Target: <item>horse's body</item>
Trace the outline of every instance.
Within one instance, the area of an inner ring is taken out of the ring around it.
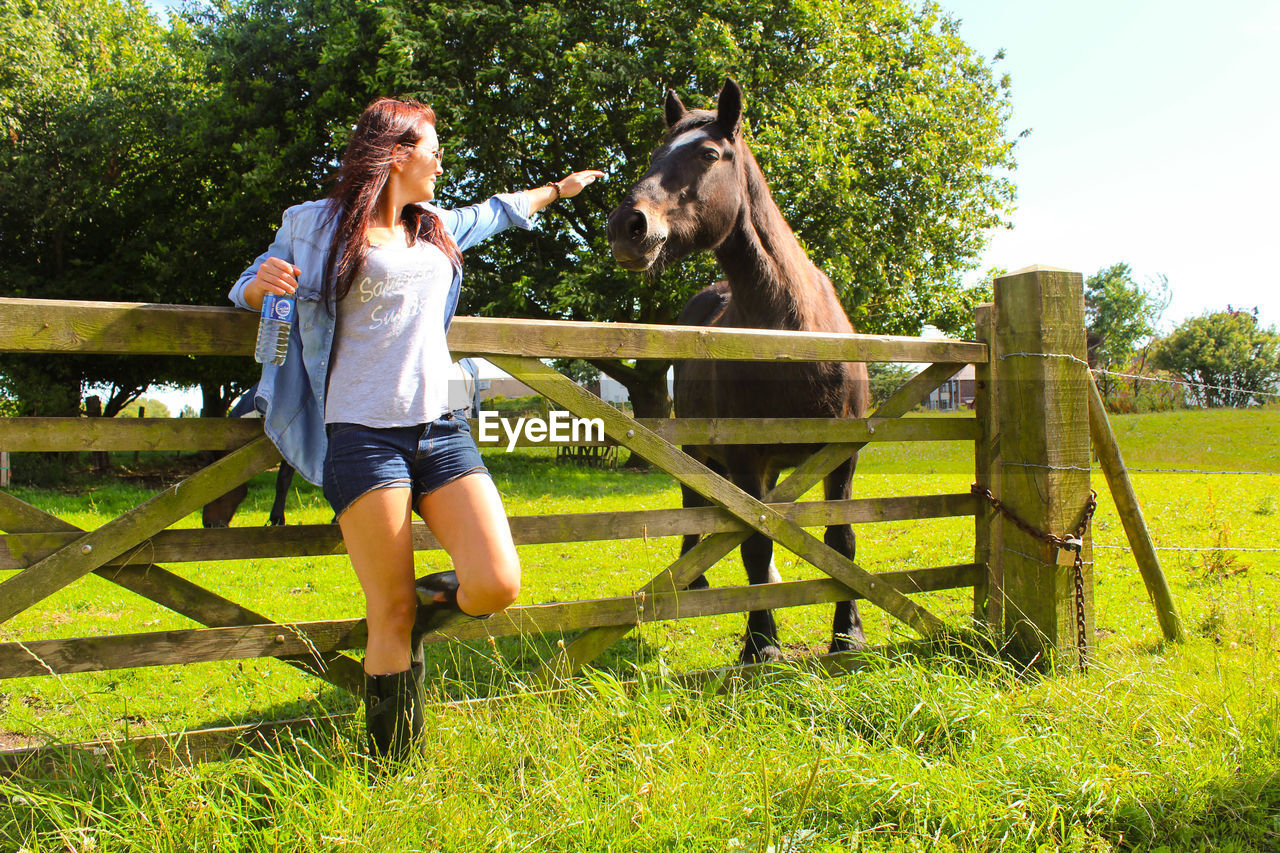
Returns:
[[[645,174],[609,218],[609,234],[615,257],[624,268],[659,271],[669,262],[699,250],[713,250],[727,279],[701,291],[687,304],[678,322],[695,325],[845,333],[854,331],[829,279],[810,261],[774,203],[763,175],[741,135],[742,93],[731,79],[720,94],[717,111],[687,110],[673,91],[668,93],[666,105],[667,134]],[[869,387],[865,365],[844,363],[692,362],[677,362],[675,374],[675,410],[680,417],[863,417],[869,407]],[[798,464],[819,448],[813,445],[686,446],[686,451],[729,478],[752,497],[761,498],[775,485],[782,469]],[[769,610],[749,614],[743,661],[767,660],[780,656],[776,625]],[[741,545],[742,560],[751,584],[776,581],[771,539],[755,533]],[[855,649],[865,641],[856,604],[843,602],[835,607],[831,650]],[[848,499],[855,457],[825,477],[826,499]],[[849,524],[827,527],[825,542],[852,560],[856,543]],[[684,506],[705,505],[706,499],[684,486]],[[696,545],[698,535],[685,536],[683,552]],[[693,586],[707,585],[701,577]]]

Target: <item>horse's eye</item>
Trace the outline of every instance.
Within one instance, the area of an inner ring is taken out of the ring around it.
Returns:
[[[701,156],[702,160],[707,163],[713,163],[719,160],[720,156],[718,151],[714,149],[702,149]]]

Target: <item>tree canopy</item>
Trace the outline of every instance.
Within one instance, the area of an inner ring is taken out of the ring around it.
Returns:
[[[192,269],[172,262],[163,251],[170,234],[181,229],[193,152],[176,130],[181,117],[206,97],[182,27],[164,29],[143,4],[93,0],[9,0],[0,4],[0,275],[3,295],[49,298],[174,302],[194,276]],[[114,387],[106,408],[110,414],[153,381],[188,378],[193,364],[187,359],[64,356],[55,360],[10,356],[0,364],[8,393],[26,402],[25,410],[51,414],[77,413],[82,382]]]
[[[1169,295],[1167,281],[1163,278],[1146,285],[1134,281],[1130,265],[1117,262],[1087,278],[1084,284],[1086,326],[1090,364],[1104,370],[1123,372],[1130,364],[1140,344],[1153,336],[1160,315],[1168,305]],[[1113,377],[1103,373],[1097,376],[1100,390],[1105,398],[1115,384]]]
[[[1187,390],[1200,404],[1209,407],[1260,405],[1273,401],[1280,385],[1280,336],[1274,327],[1261,328],[1254,313],[1230,309],[1187,319],[1171,333],[1157,341],[1153,361],[1156,367],[1170,371],[1192,384]]]
[[[162,28],[140,3],[117,0],[4,0],[0,102],[7,117],[0,152],[8,169],[0,183],[0,269],[6,294],[221,304],[233,277],[266,246],[285,206],[321,195],[360,108],[377,95],[415,96],[434,104],[448,157],[440,202],[452,205],[544,183],[576,168],[603,167],[611,180],[548,211],[538,232],[507,235],[469,251],[463,313],[669,323],[692,294],[720,276],[707,256],[650,279],[615,267],[604,234],[606,215],[643,169],[662,132],[662,93],[674,87],[690,105],[709,104],[728,74],[746,89],[749,138],[783,211],[814,259],[831,276],[860,331],[915,334],[926,323],[953,330],[966,319],[974,297],[959,282],[980,252],[984,230],[999,223],[1012,200],[1013,141],[1006,135],[1010,85],[960,38],[956,23],[934,5],[895,0],[848,4],[830,0],[697,0],[682,5],[641,0],[585,0],[572,4],[494,0],[428,3],[405,0],[215,0]],[[639,410],[665,403],[665,366],[598,362],[630,387]],[[207,406],[230,399],[237,370],[253,378],[248,361],[219,366],[203,358],[198,375],[171,364],[166,376],[205,383]]]
[[[919,11],[899,0],[849,5],[829,0],[659,3],[642,0],[594,0],[582,3],[436,3],[413,6],[396,36],[402,52],[448,54],[444,68],[413,62],[412,91],[434,102],[441,113],[444,144],[457,147],[467,170],[441,186],[445,199],[461,201],[502,189],[536,185],[576,167],[600,167],[611,175],[607,185],[557,209],[541,231],[477,254],[485,274],[470,286],[470,308],[581,318],[662,322],[673,320],[688,297],[715,277],[708,263],[674,271],[657,283],[614,267],[604,237],[605,217],[644,168],[661,135],[663,91],[675,87],[689,104],[710,105],[727,75],[735,76],[746,92],[749,139],[783,211],[812,255],[836,283],[859,329],[910,334],[943,317],[961,289],[957,279],[981,250],[984,229],[997,225],[1013,194],[1010,180],[996,173],[1012,166],[1013,143],[1005,137],[1009,88],[958,36],[955,24],[931,4]]]

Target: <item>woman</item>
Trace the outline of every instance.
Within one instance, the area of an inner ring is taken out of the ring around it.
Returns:
[[[242,274],[229,296],[238,306],[258,311],[266,294],[295,296],[297,312],[284,365],[265,365],[255,402],[265,416],[264,427],[285,458],[309,481],[323,485],[366,598],[366,713],[370,753],[379,758],[405,757],[422,727],[421,662],[412,662],[412,642],[455,612],[479,617],[505,609],[519,594],[520,569],[501,500],[476,448],[465,419],[449,410],[447,388],[451,361],[444,338],[458,301],[463,250],[513,225],[531,229],[533,215],[558,199],[573,197],[604,173],[585,170],[535,189],[497,196],[475,206],[446,211],[429,205],[442,166],[433,110],[419,102],[382,98],[367,107],[356,126],[329,198],[289,208],[273,244]],[[455,570],[414,581],[410,515],[416,510],[451,557]]]

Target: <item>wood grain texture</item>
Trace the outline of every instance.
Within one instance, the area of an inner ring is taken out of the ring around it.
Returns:
[[[863,595],[870,601],[926,637],[940,633],[944,627],[942,622],[919,605],[892,588],[876,584],[869,573],[762,502],[755,499],[699,462],[537,359],[507,356],[493,356],[494,363],[557,404],[581,416],[601,418],[606,434],[664,470],[673,477],[781,545]]]
[[[972,362],[986,359],[986,348],[981,343],[884,336],[714,329],[673,326],[458,317],[451,326],[448,345],[455,356],[497,354],[554,357],[825,361]],[[258,318],[251,312],[223,307],[0,298],[0,352],[51,353],[76,352],[165,355],[252,355]]]
[[[214,593],[153,563],[118,566],[102,566],[94,570],[94,574],[206,626],[257,624],[271,622],[269,618]],[[283,657],[285,662],[350,692],[357,693],[364,688],[363,670],[360,663],[340,653],[327,653],[318,657],[309,654],[295,658]],[[63,531],[62,535],[73,539],[83,533],[79,528],[4,493],[0,493],[0,529],[10,530],[40,528]],[[0,537],[1,544],[9,537]]]
[[[974,621],[998,629],[1003,625],[1003,518],[984,500],[975,513],[975,562],[988,568],[985,582],[975,586]],[[975,483],[990,489],[996,497],[1000,497],[1000,428],[996,403],[997,359],[991,359],[987,363],[975,365],[975,390],[974,411],[981,435],[975,443]],[[988,352],[996,352],[996,340],[993,303],[984,303],[975,310],[975,321],[978,338],[988,344]]]
[[[708,535],[648,583],[641,591],[670,591],[682,589],[744,541],[751,534],[751,530]],[[795,501],[829,473],[860,450],[865,444],[832,444],[816,452],[798,466],[765,496],[765,502]],[[590,630],[578,637],[540,670],[538,679],[548,684],[575,672],[623,637],[631,629],[623,627]],[[893,394],[873,413],[873,417],[897,418],[912,410],[943,382],[950,378],[962,365],[944,363],[930,366],[913,377]]]
[[[1088,391],[1082,278],[1078,273],[1039,268],[995,279],[997,402],[1000,442],[999,475],[1001,496],[1008,508],[1039,530],[1062,536],[1073,535],[1090,494]],[[1055,548],[1007,523],[1003,525],[1005,632],[1016,639],[1026,659],[1041,665],[1076,666],[1078,656],[1073,567],[1059,565]],[[1094,640],[1092,550],[1090,537],[1086,537],[1084,576],[1087,653]]]
[[[1156,612],[1158,622],[1165,639],[1176,642],[1185,642],[1185,633],[1167,578],[1162,569],[1135,491],[1128,475],[1100,393],[1090,376],[1089,391],[1089,419],[1092,442],[1141,575]]]
[[[246,625],[0,644],[0,679],[41,675],[280,656],[320,658],[327,653],[363,647],[367,635],[363,618],[317,622]],[[764,608],[778,609],[862,598],[857,592],[832,579],[666,593],[642,593],[617,598],[513,607],[486,620],[470,620],[425,638],[427,642],[470,641],[521,634],[560,633],[604,626],[634,626],[647,622],[681,620]],[[972,586],[981,576],[981,568],[973,564],[957,565],[875,574],[877,584],[906,594]]]
[[[254,418],[0,418],[0,446],[15,452],[106,451],[152,451],[231,450],[262,434],[262,420]],[[922,419],[640,419],[636,421],[672,444],[786,444],[889,441],[974,441],[981,429],[973,418]],[[577,440],[531,440],[519,426],[518,419],[494,419],[483,422],[476,418],[468,419],[479,447],[509,447],[511,433],[517,433],[516,447],[559,445],[601,446],[617,443],[580,429]]]
[[[345,554],[338,525],[292,525],[272,528],[166,529],[104,565],[111,566]],[[747,526],[724,510],[714,507],[685,508],[511,517],[509,521],[514,541],[519,545],[661,537],[697,533],[715,533],[748,530]],[[870,523],[973,515],[979,507],[972,494],[954,494],[770,504],[771,508],[805,528],[841,523]],[[27,568],[84,534],[78,530],[0,535],[0,571]],[[423,523],[415,522],[412,529],[415,550],[437,550],[441,546]]]
[[[262,419],[252,418],[0,418],[0,447],[23,452],[100,451],[152,451],[229,450],[240,447],[262,434]]]
[[[265,436],[233,452],[94,531],[83,535],[37,563],[0,583],[0,624],[56,591],[144,541],[183,517],[278,461],[279,453]]]

